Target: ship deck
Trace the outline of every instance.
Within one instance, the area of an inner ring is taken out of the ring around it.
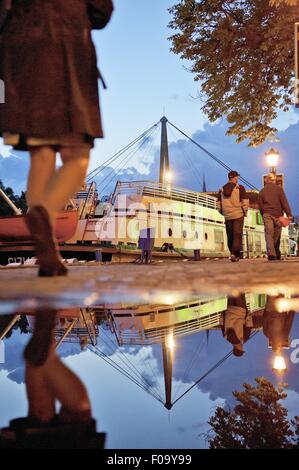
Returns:
[[[162,262],[151,265],[88,263],[69,267],[69,276],[52,278],[37,278],[37,267],[0,267],[0,313],[11,313],[21,311],[28,311],[44,307],[60,308],[83,307],[102,305],[163,304],[167,305],[185,301],[201,296],[237,295],[241,292],[266,293],[272,295],[284,294],[286,296],[294,296],[299,295],[299,258],[290,258],[285,261],[269,262],[264,259],[242,260],[238,263],[232,263],[227,260],[215,260],[194,262],[190,261],[182,261],[170,263]]]

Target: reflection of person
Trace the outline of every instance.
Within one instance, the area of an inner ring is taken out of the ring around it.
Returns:
[[[4,142],[18,150],[29,150],[31,159],[26,198],[29,208],[27,223],[36,246],[41,276],[66,275],[66,269],[56,249],[53,231],[53,221],[58,211],[64,208],[69,200],[80,188],[84,181],[89,161],[89,155],[95,138],[103,136],[99,109],[98,88],[98,73],[95,50],[91,37],[91,28],[103,28],[109,20],[112,10],[112,0],[75,0],[66,2],[65,0],[18,0],[12,2],[11,11],[0,35],[0,78],[5,84],[5,103],[1,104],[0,121],[0,136],[4,136]],[[56,152],[60,153],[62,165],[59,169],[55,168]]]
[[[239,173],[235,171],[230,171],[228,175],[229,182],[223,186],[219,192],[217,206],[219,211],[225,217],[225,221],[228,243],[228,247],[231,254],[231,261],[235,262],[239,260],[241,255],[244,218],[247,214],[249,206],[249,200],[246,194],[245,188],[241,185],[238,184]]]
[[[86,448],[99,446],[98,437],[95,428],[95,422],[92,418],[90,401],[85,387],[79,379],[69,368],[65,366],[56,354],[53,332],[56,318],[56,311],[46,310],[37,312],[34,328],[33,335],[25,349],[24,355],[26,364],[25,382],[29,407],[28,418],[17,419],[11,423],[10,431],[16,433],[16,440],[20,439],[19,433],[22,428],[23,444],[32,442],[32,435],[39,439],[43,446],[63,448],[71,448],[75,447]],[[56,415],[55,405],[57,400],[61,405],[60,413]]]
[[[233,345],[233,354],[238,357],[242,356],[244,352],[243,344],[249,339],[253,326],[253,322],[252,315],[248,311],[246,304],[245,293],[235,298],[230,296],[228,299],[227,309],[223,315],[223,319],[222,332],[225,339]]]
[[[292,218],[291,210],[285,193],[282,187],[276,184],[276,174],[270,173],[267,177],[265,187],[259,192],[259,208],[263,218],[265,229],[265,233],[268,261],[281,260],[280,245],[282,226],[279,220],[279,217],[283,216],[284,212],[286,213],[287,217]]]
[[[294,319],[295,313],[291,311],[289,312],[278,312],[275,304],[278,297],[268,296],[264,314],[263,319],[263,332],[265,336],[269,339],[269,343],[275,353],[284,347],[289,347],[289,338]]]

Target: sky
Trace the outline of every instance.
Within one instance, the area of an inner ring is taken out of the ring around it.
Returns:
[[[99,67],[108,86],[108,90],[100,89],[101,110],[104,124],[105,138],[97,141],[91,157],[90,170],[95,168],[144,131],[160,120],[163,114],[178,127],[201,143],[259,188],[261,184],[262,176],[267,170],[264,163],[264,153],[273,143],[268,142],[258,149],[248,149],[246,144],[237,145],[234,138],[226,136],[227,125],[225,119],[215,124],[210,124],[200,109],[202,104],[197,98],[199,85],[188,70],[188,64],[169,51],[171,44],[168,38],[173,32],[167,27],[170,17],[167,8],[173,4],[175,0],[114,0],[115,10],[111,21],[103,31],[93,31],[93,38],[96,46]],[[193,147],[188,145],[177,132],[169,129],[170,161],[174,175],[174,185],[197,190],[202,190],[202,179],[205,174],[208,190],[217,190],[226,178],[226,173]],[[295,213],[299,214],[295,175],[299,169],[297,161],[297,137],[299,130],[299,113],[292,108],[288,113],[280,113],[276,123],[279,130],[280,143],[275,145],[282,153],[278,169],[286,173],[286,189]],[[159,133],[157,130],[150,145],[130,159],[121,171],[120,179],[150,179],[157,180],[159,163]],[[25,189],[29,163],[27,154],[13,151],[9,148],[3,146],[0,138],[0,178],[18,192]],[[100,191],[111,192],[118,176],[115,172],[114,179],[108,186],[100,181]]]

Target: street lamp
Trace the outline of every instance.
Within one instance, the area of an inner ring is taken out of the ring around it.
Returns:
[[[272,148],[267,152],[265,154],[270,171],[270,173],[276,174],[276,170],[280,154],[276,149]]]

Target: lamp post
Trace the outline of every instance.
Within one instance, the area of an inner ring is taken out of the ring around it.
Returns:
[[[272,148],[267,152],[265,154],[270,173],[276,174],[277,166],[280,155],[279,151],[273,148]]]

